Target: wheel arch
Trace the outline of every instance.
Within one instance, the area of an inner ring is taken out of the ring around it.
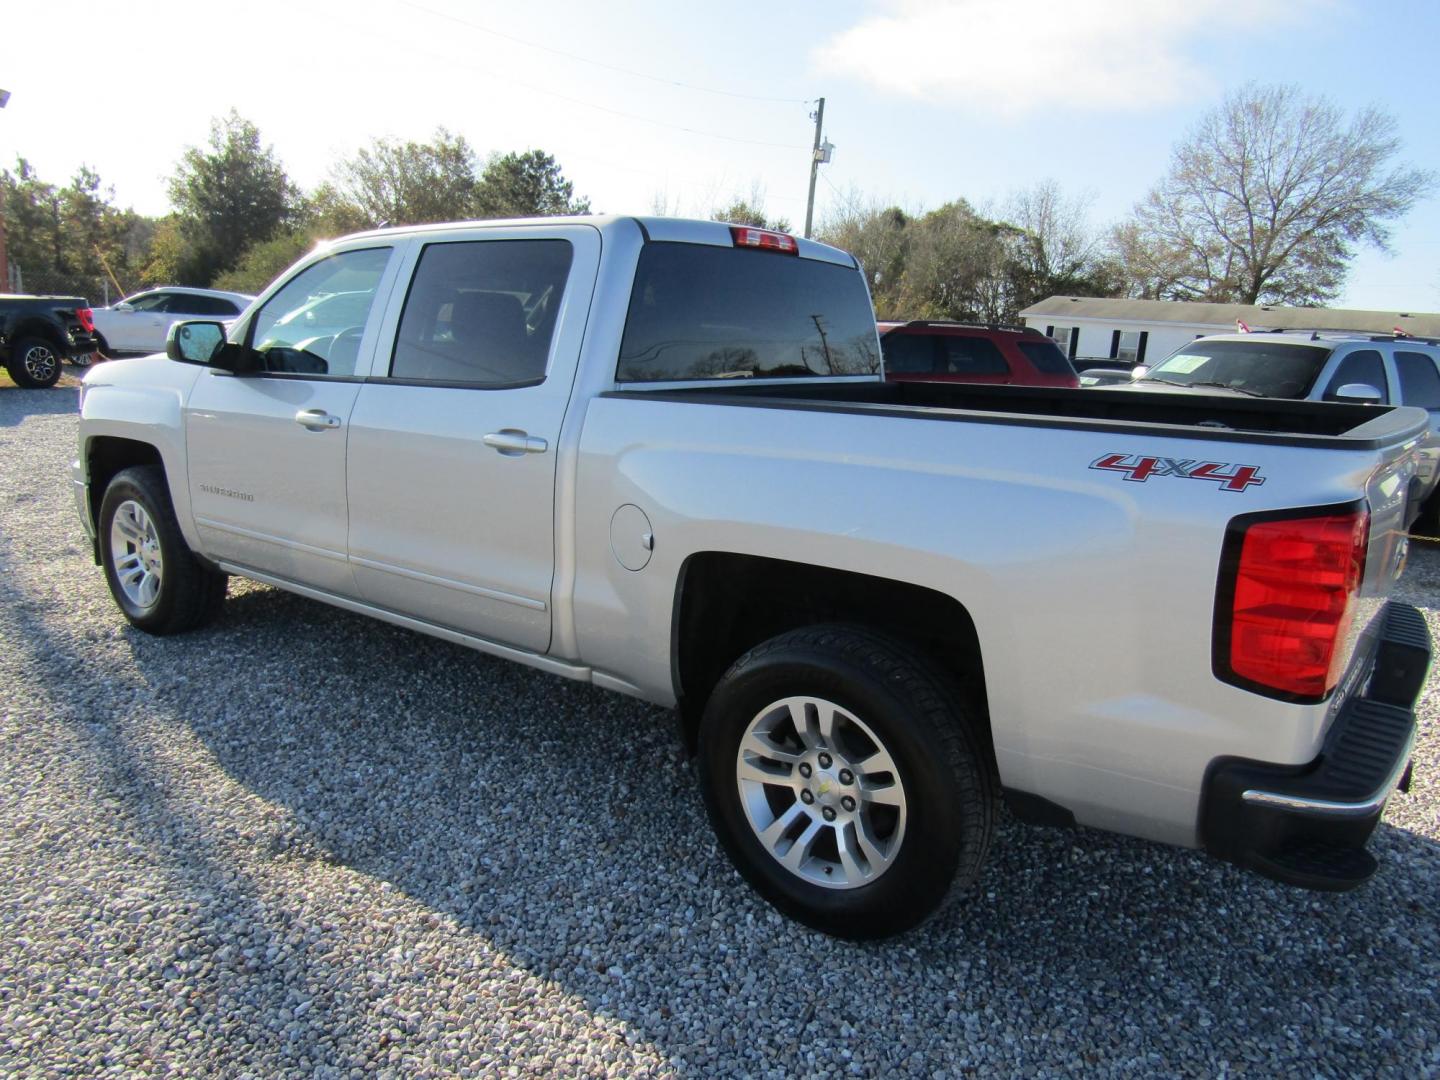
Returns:
[[[165,464],[159,448],[143,441],[108,435],[99,435],[90,439],[85,447],[86,475],[88,479],[88,512],[91,524],[98,529],[100,506],[106,489],[115,476],[124,469],[137,466],[154,465],[165,471]],[[166,476],[167,487],[173,488],[167,471]]]
[[[994,776],[996,769],[980,643],[974,619],[964,605],[946,593],[898,580],[773,558],[709,550],[688,556],[678,576],[671,622],[671,668],[685,750],[695,752],[700,716],[713,688],[730,665],[752,646],[789,630],[821,623],[852,623],[885,633],[908,646],[925,662],[949,678],[976,724],[976,732]]]
[[[20,321],[9,335],[12,343],[28,338],[40,338],[60,351],[62,361],[65,357],[68,347],[63,335],[55,325],[39,317],[31,317]]]

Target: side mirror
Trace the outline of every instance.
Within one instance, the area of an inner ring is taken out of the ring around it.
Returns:
[[[217,352],[225,341],[225,330],[220,322],[194,320],[177,322],[169,328],[166,343],[166,354],[170,359],[182,362],[209,365]]]
[[[1083,385],[1116,385],[1131,382],[1131,376],[1128,371],[1106,368],[1094,368],[1077,372]]]
[[[1373,385],[1362,383],[1350,383],[1341,386],[1333,392],[1332,396],[1335,401],[1365,404],[1382,404],[1384,397],[1383,393]]]
[[[121,301],[113,305],[113,310],[123,312],[133,311],[133,305],[126,301]]]

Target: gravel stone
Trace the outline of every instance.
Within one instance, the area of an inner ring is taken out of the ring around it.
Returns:
[[[1340,896],[1298,892],[1192,853],[1092,831],[1062,832],[1002,822],[979,890],[947,920],[893,941],[861,946],[829,939],[776,916],[737,878],[715,845],[666,712],[262,587],[233,580],[224,616],[208,630],[161,641],[129,629],[112,603],[75,518],[67,471],[75,441],[74,388],[0,391],[0,1040],[0,1074],[31,1076],[745,1076],[1439,1076],[1440,740],[1433,678],[1421,703],[1414,790],[1394,798],[1372,844],[1383,866],[1368,887]],[[1440,630],[1440,546],[1415,545],[1400,592]]]

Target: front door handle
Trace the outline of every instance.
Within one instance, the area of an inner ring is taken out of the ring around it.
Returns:
[[[308,409],[297,412],[294,417],[296,423],[313,431],[320,431],[339,428],[342,420],[337,416],[328,413],[321,409]]]
[[[517,429],[502,429],[501,431],[489,433],[483,436],[483,442],[505,456],[520,456],[526,454],[535,454],[547,452],[548,444],[544,438],[529,436],[525,431]]]

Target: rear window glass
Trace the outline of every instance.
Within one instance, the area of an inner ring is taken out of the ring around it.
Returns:
[[[989,339],[958,336],[943,336],[941,340],[945,363],[942,370],[952,374],[983,375],[1009,375],[1009,367],[999,349]]]
[[[1228,387],[1263,396],[1300,399],[1308,394],[1331,352],[1329,347],[1270,341],[1214,341],[1196,340],[1157,364],[1139,381],[1171,383],[1176,385]]]
[[[1074,369],[1066,356],[1052,341],[1020,340],[1015,343],[1023,354],[1040,373],[1053,374],[1065,375],[1074,374]]]
[[[1399,350],[1394,357],[1398,372],[1404,404],[1432,410],[1440,409],[1440,374],[1433,359],[1422,353]]]
[[[646,243],[640,256],[617,368],[617,379],[623,382],[875,374],[881,369],[874,315],[859,270],[767,251],[667,242]]]

